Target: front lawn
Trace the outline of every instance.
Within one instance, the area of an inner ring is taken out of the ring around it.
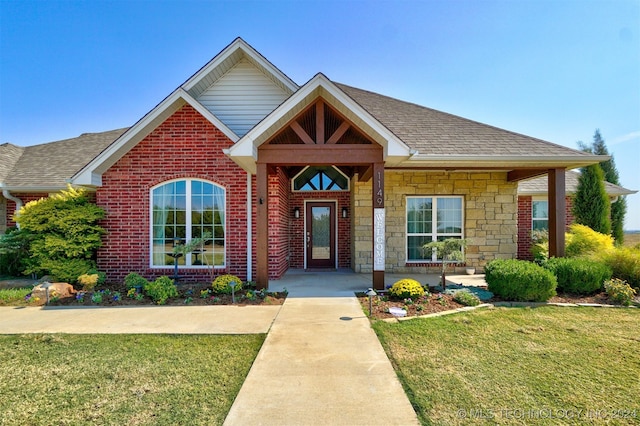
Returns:
[[[47,425],[52,424],[129,424],[133,425],[222,424],[264,340],[265,335],[77,335],[56,334],[52,335],[0,335],[0,402],[1,424]]]
[[[587,423],[640,424],[640,309],[534,307],[486,309],[444,317],[406,321],[398,323],[374,322],[373,326],[387,352],[420,419],[425,424],[582,424]]]

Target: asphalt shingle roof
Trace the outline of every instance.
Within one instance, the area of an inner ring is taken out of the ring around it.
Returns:
[[[544,175],[533,179],[521,181],[518,184],[518,194],[528,194],[532,195],[539,194],[544,194],[548,193],[548,176]],[[574,194],[577,190],[580,173],[573,171],[568,171],[565,175],[565,190],[567,194]],[[636,193],[637,191],[632,190],[604,181],[606,193],[612,196],[627,195]]]
[[[0,182],[9,187],[43,187],[47,188],[64,187],[70,178],[128,129],[120,129],[97,133],[86,133],[74,138],[26,147],[19,147],[9,144],[0,145],[0,168],[6,172],[0,172]],[[22,151],[20,156],[16,158],[17,149]],[[4,164],[9,165],[5,170]]]
[[[410,147],[417,150],[421,154],[446,155],[541,156],[589,156],[589,154],[542,140],[512,132],[450,114],[335,82],[335,84]]]

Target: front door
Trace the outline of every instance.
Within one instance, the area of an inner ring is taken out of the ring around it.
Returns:
[[[306,252],[307,268],[335,268],[335,246],[336,235],[335,225],[336,221],[335,212],[336,208],[334,202],[310,202],[306,204]]]

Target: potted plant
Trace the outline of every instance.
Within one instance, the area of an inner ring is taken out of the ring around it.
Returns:
[[[442,241],[437,241],[428,243],[422,246],[426,253],[431,254],[435,251],[438,259],[442,259],[441,270],[441,284],[443,291],[446,289],[446,269],[449,264],[464,262],[464,248],[466,245],[466,240],[462,239],[449,238]]]

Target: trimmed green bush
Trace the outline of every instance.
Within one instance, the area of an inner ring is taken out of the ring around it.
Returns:
[[[55,259],[57,260],[45,259],[41,260],[40,265],[43,269],[48,271],[54,281],[64,282],[76,285],[78,277],[95,269],[95,264],[92,260],[76,258],[70,258],[68,259]]]
[[[543,267],[551,271],[557,277],[557,290],[568,293],[577,294],[592,294],[602,289],[605,280],[610,279],[612,275],[611,269],[604,264],[590,260],[574,258],[552,258],[543,264]]]
[[[613,271],[613,277],[624,280],[636,289],[640,290],[640,249],[618,248],[608,252],[602,256],[603,260]]]
[[[236,276],[230,274],[221,275],[216,277],[212,284],[213,292],[217,294],[232,294],[232,289],[230,284],[232,281],[236,283],[235,284],[233,291],[237,292],[242,290],[242,281]]]
[[[417,299],[425,294],[424,288],[422,286],[418,281],[411,279],[406,279],[398,280],[389,290],[389,295],[403,299],[409,298],[413,299]]]
[[[453,300],[463,305],[468,306],[478,306],[481,302],[479,298],[476,295],[466,291],[458,291],[453,295]]]
[[[124,280],[125,285],[128,290],[137,287],[143,287],[148,284],[148,280],[147,280],[143,277],[137,273],[133,272],[127,275]]]
[[[499,259],[489,262],[485,267],[485,279],[488,285],[488,290],[492,292],[497,296],[503,299],[511,301],[540,302],[544,302],[556,295],[556,291],[557,281],[555,276],[548,270],[531,262],[513,259],[507,260]]]
[[[152,282],[148,282],[144,287],[144,292],[155,302],[160,305],[165,304],[168,299],[173,297],[177,297],[178,295],[177,287],[172,279],[166,276],[161,276]]]
[[[628,283],[623,280],[617,279],[615,278],[610,280],[605,281],[604,286],[608,296],[615,302],[621,304],[625,306],[629,306],[633,300],[637,291],[630,287]]]

